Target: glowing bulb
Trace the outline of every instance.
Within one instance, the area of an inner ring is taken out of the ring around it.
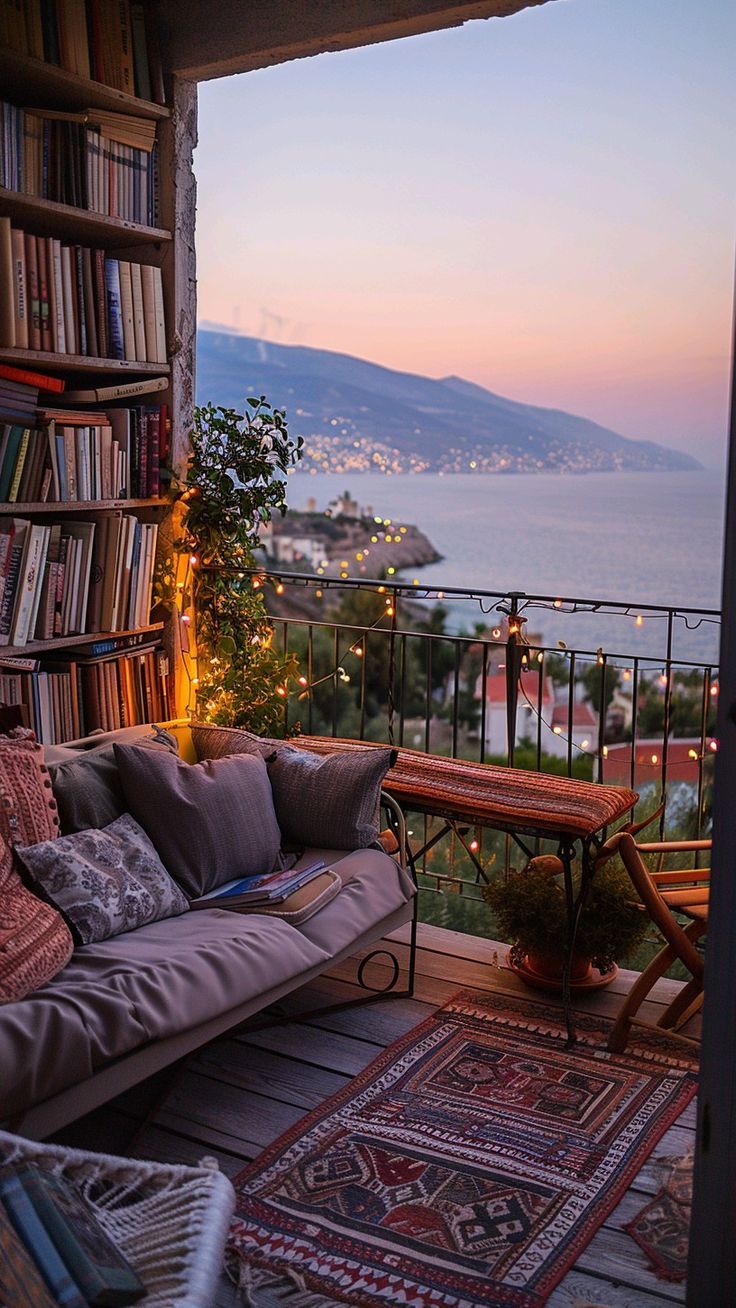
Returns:
[[[588,748],[589,744],[590,743],[588,739],[584,739],[581,743],[581,750],[582,748],[584,750]]]
[[[347,579],[349,575],[347,571],[343,570],[344,571],[341,571],[340,575],[342,579]]]
[[[378,542],[378,536],[376,535],[371,535],[371,543],[375,544],[376,543]]]
[[[412,584],[416,587],[420,585],[420,582],[418,578],[414,578]]]
[[[607,746],[603,746],[602,754],[604,759],[608,758],[608,748]]]
[[[320,566],[320,567],[317,568],[317,574],[320,575],[324,575],[324,568]]]
[[[598,665],[603,665],[605,661],[605,656],[601,653],[597,655],[597,661]]]
[[[380,594],[385,594],[386,588],[386,587],[382,585],[378,587],[378,589],[377,593]]]
[[[492,630],[492,637],[495,639],[499,639],[501,635],[501,629],[498,627],[494,627]]]
[[[198,558],[195,554],[191,554],[189,562],[191,567],[196,567],[198,563]]]
[[[388,566],[387,571],[388,575],[394,575],[396,570],[394,566]]]
[[[389,605],[386,610],[387,615],[389,616],[393,616],[394,614],[394,609],[393,607]]]
[[[666,686],[668,681],[667,675],[663,673],[660,675],[659,680],[660,685]]]
[[[186,624],[190,624],[192,618],[187,614],[182,614],[181,619],[182,623]]]
[[[472,852],[476,852],[479,847],[479,843],[475,838],[469,842],[469,848]]]
[[[407,532],[407,527],[402,525],[399,529],[399,530],[401,534],[406,534]]]
[[[362,561],[364,556],[362,551],[360,551],[356,553],[355,557],[356,561]]]
[[[558,599],[557,598],[554,602],[553,607],[557,609],[561,608],[562,604],[562,600]]]
[[[711,739],[708,744],[708,748],[713,752],[717,752],[719,747],[717,739]]]
[[[623,679],[628,682],[631,678],[631,672],[629,669],[625,669],[623,673]]]
[[[688,758],[693,760],[697,760],[698,754],[695,749],[690,749],[688,752]]]
[[[438,591],[437,593],[437,597],[439,600],[444,599],[445,595],[444,591]]]
[[[710,687],[710,695],[714,697],[718,695],[718,686],[719,685],[715,684]]]
[[[323,591],[320,589],[316,589],[315,594],[316,598],[321,599],[323,596]]]
[[[655,765],[659,762],[657,753],[653,753],[651,756],[651,762],[654,766]]]
[[[642,615],[637,615],[635,622],[636,627],[642,627],[644,620]]]
[[[537,659],[538,663],[542,663],[544,659],[544,655],[542,651],[540,651],[537,655]]]
[[[282,595],[284,592],[284,585],[280,582],[276,585],[275,590],[277,595]]]
[[[285,697],[286,693],[286,689],[282,686],[278,686],[276,689],[277,694],[282,697]]]
[[[562,729],[559,725],[557,725],[553,727],[553,733],[557,735],[561,735]]]
[[[298,683],[303,686],[305,686],[308,684],[307,679],[306,677],[302,676],[301,675],[298,679]]]
[[[200,678],[197,677],[193,678],[191,683],[193,687],[197,687],[200,683],[199,684],[199,679]]]

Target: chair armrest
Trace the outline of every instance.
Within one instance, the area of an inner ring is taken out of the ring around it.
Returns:
[[[388,811],[396,827],[399,845],[398,850],[400,860],[402,867],[409,867],[409,850],[407,839],[406,823],[403,811],[395,799],[384,790],[380,791],[380,805]]]
[[[636,842],[638,850],[643,853],[672,853],[710,850],[713,842],[709,839],[694,840],[681,840],[653,842]]]

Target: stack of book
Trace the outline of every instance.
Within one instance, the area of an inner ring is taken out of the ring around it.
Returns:
[[[2,1303],[15,1308],[49,1308],[62,1303],[67,1308],[83,1308],[114,1304],[121,1308],[138,1302],[147,1293],[144,1284],[98,1221],[96,1215],[79,1190],[64,1178],[46,1171],[30,1162],[0,1169],[0,1261],[2,1265]]]
[[[96,80],[121,91],[163,105],[164,99],[161,66],[151,5],[120,0],[4,0],[0,7],[0,43],[19,52],[62,67],[82,77]]]
[[[166,343],[161,268],[112,258],[100,249],[65,245],[55,238],[37,236],[11,227],[10,218],[0,216],[0,346],[131,361],[166,363]]]
[[[37,523],[19,517],[0,520],[0,645],[22,646],[31,641],[91,632],[120,631],[148,624],[151,606],[158,525],[141,523],[132,515],[119,515],[92,522]]]
[[[0,187],[150,226],[158,225],[158,167],[155,136],[155,122],[133,116],[90,110],[80,113],[45,110],[26,110],[0,101]]]
[[[165,721],[172,717],[169,683],[169,663],[164,651],[152,643],[141,645],[142,634],[120,640],[136,640],[134,648],[106,654],[99,653],[111,642],[100,642],[60,659],[14,657],[0,658],[0,707],[19,706],[22,722],[33,730],[41,744],[54,744],[79,738],[97,730],[109,731],[153,721]]]
[[[289,869],[271,873],[252,875],[225,883],[204,895],[191,901],[190,908],[197,909],[218,907],[236,911],[256,910],[272,905],[282,903],[290,896],[321,874],[325,867],[324,860],[316,860],[300,870]]]

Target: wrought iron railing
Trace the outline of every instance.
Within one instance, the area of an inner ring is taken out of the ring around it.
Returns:
[[[662,807],[658,820],[661,834],[701,837],[709,832],[718,676],[717,662],[718,610],[513,592],[425,588],[394,579],[372,581],[264,570],[238,573],[245,585],[262,585],[273,619],[275,648],[299,657],[300,681],[284,695],[284,731],[368,739],[463,757],[627,785],[643,794],[638,813]],[[423,888],[478,896],[478,864],[506,868],[512,848],[506,836],[470,830],[454,849],[425,852],[421,867]],[[479,621],[473,631],[448,629],[459,602],[466,616],[475,607]],[[432,822],[419,817],[414,839],[425,848],[432,838]],[[582,620],[584,640],[575,641],[575,626]],[[449,614],[444,624],[437,621],[438,604]],[[530,632],[532,622],[548,629]]]

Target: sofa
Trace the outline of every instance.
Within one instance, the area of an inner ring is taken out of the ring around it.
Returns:
[[[335,898],[298,925],[272,914],[231,912],[218,908],[187,912],[75,949],[71,959],[55,977],[20,1000],[0,1005],[0,1123],[8,1129],[39,1140],[165,1067],[176,1062],[412,918],[415,884],[399,859],[378,848],[303,850],[297,868],[318,856],[340,876],[341,888]],[[46,752],[50,762],[73,758],[82,751],[97,750],[122,737],[133,740],[151,727],[100,735]],[[191,763],[198,762],[189,725],[168,727],[176,735],[180,757]]]

